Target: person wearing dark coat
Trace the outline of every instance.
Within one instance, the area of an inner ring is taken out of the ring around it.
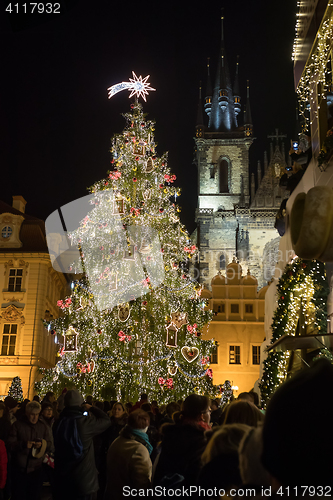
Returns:
[[[110,425],[110,419],[103,411],[96,407],[84,403],[82,395],[75,389],[66,392],[64,399],[64,409],[53,427],[55,451],[55,477],[57,489],[56,499],[67,500],[93,500],[96,496],[99,487],[97,470],[95,464],[93,438],[107,429]]]
[[[192,394],[185,399],[183,404],[180,423],[168,425],[164,427],[160,453],[157,457],[154,466],[155,470],[153,480],[154,486],[159,485],[169,486],[163,482],[166,476],[170,477],[177,475],[182,476],[183,486],[189,486],[194,485],[201,467],[201,456],[206,446],[207,442],[205,435],[205,431],[211,428],[209,424],[210,418],[210,401],[208,397]]]
[[[42,465],[45,454],[51,447],[51,435],[47,426],[38,418],[42,407],[37,401],[27,403],[26,410],[26,415],[19,420],[15,421],[12,427],[7,441],[7,445],[11,455],[11,473],[12,477],[11,486],[11,500],[38,500],[41,498],[42,478]]]

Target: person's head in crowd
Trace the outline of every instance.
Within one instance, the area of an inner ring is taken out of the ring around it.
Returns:
[[[93,403],[93,397],[92,395],[88,395],[87,397],[86,395],[86,403],[91,405],[92,407]]]
[[[249,393],[253,399],[253,402],[258,408],[259,404],[259,397],[258,393],[253,390],[249,391]]]
[[[218,409],[219,407],[219,402],[216,400],[212,399],[211,402],[211,410],[214,411]]]
[[[264,420],[264,415],[254,404],[249,402],[245,400],[237,400],[230,403],[226,409],[223,424],[240,423],[246,424],[255,427]]]
[[[142,409],[147,412],[151,412],[151,405],[148,403],[144,403],[141,405],[141,409]]]
[[[251,403],[254,403],[254,399],[250,393],[248,392],[243,392],[239,394],[237,398],[237,401],[241,400],[243,401],[247,401]]]
[[[211,411],[210,404],[210,400],[208,397],[195,394],[190,394],[184,401],[182,407],[182,414],[184,423],[190,421],[199,422],[203,422],[208,425],[210,421],[210,415]]]
[[[104,403],[102,401],[96,400],[95,402],[94,400],[93,406],[94,406],[102,410],[103,412],[104,410]]]
[[[128,425],[133,429],[142,430],[140,431],[146,432],[150,424],[150,418],[148,413],[141,409],[137,409],[130,413],[129,417],[128,418]]]
[[[26,415],[28,419],[31,424],[36,424],[38,421],[41,410],[41,406],[39,402],[35,401],[30,401],[32,402],[27,403],[25,410]]]
[[[130,402],[128,402],[124,405],[125,407],[126,411],[128,414],[131,410],[133,406],[134,405]],[[115,401],[114,405],[116,403]],[[113,405],[112,406],[113,408]]]
[[[257,427],[250,427],[243,437],[239,445],[239,466],[242,482],[245,485],[270,487],[270,475],[266,469],[262,466],[261,457],[263,448],[262,437],[262,426],[261,424]]]
[[[128,413],[127,412],[125,406],[120,402],[115,402],[113,406],[111,411],[111,415],[116,419],[119,419]]]
[[[262,463],[271,475],[273,491],[281,485],[292,487],[306,485],[317,486],[332,485],[333,479],[332,471],[333,467],[333,435],[330,428],[333,417],[333,405],[330,399],[333,389],[333,365],[326,359],[322,358],[316,361],[311,367],[300,370],[277,389],[268,404],[263,427],[263,446]]]
[[[233,454],[238,456],[238,450],[240,442],[246,433],[250,430],[250,426],[243,424],[229,424],[216,429],[212,434],[202,455],[202,464],[204,465],[212,460],[217,456],[223,454]]]
[[[78,390],[74,389],[70,390],[69,390],[65,393],[64,400],[64,404],[65,408],[72,407],[81,407],[84,402],[84,400],[81,394]]]
[[[171,403],[168,403],[165,409],[165,413],[169,416],[168,417],[172,418],[173,414],[176,412],[180,411],[180,407],[178,403],[174,402],[169,402]]]
[[[109,401],[105,400],[103,402],[103,409],[105,413],[108,413],[111,409],[112,408]]]
[[[18,401],[11,396],[8,396],[4,399],[4,403],[9,413],[14,414],[15,414],[19,407]]]
[[[54,416],[54,408],[52,403],[48,402],[44,402],[41,406],[41,415],[47,420],[51,420]]]
[[[47,401],[48,401],[52,403],[56,401],[56,396],[54,392],[52,391],[48,391],[45,396],[44,400]]]
[[[34,395],[33,400],[34,401],[40,402],[40,398],[39,395]]]

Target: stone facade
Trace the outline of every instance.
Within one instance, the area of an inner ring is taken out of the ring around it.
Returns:
[[[52,267],[45,239],[44,222],[25,213],[25,200],[21,197],[14,197],[13,207],[0,201],[0,296],[1,300],[0,315],[0,399],[4,398],[7,394],[13,378],[17,376],[21,377],[24,398],[32,399],[34,392],[34,383],[38,375],[38,367],[48,368],[54,366],[56,358],[56,338],[47,331],[43,324],[43,319],[48,320],[59,315],[59,309],[56,304],[58,299],[63,298],[68,291],[68,284],[64,274],[55,271]],[[20,204],[15,203],[15,198],[19,198]]]

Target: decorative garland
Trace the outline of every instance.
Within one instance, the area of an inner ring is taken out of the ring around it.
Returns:
[[[329,53],[331,49],[331,43],[333,32],[333,20],[331,16],[332,12],[332,8],[330,5],[327,12],[327,17],[323,22],[317,34],[314,46],[314,50],[310,53],[309,58],[304,70],[296,91],[298,95],[300,109],[298,110],[305,120],[305,131],[309,128],[310,122],[308,110],[308,106],[310,103],[314,103],[317,98],[316,94],[317,90],[317,85],[312,84],[320,82],[322,85],[320,99],[326,99],[327,83],[326,73],[328,73],[328,68],[327,64]],[[318,118],[318,111],[316,108],[315,113],[317,120]]]
[[[327,325],[327,300],[329,289],[326,278],[325,264],[315,260],[311,261],[297,258],[287,265],[284,272],[279,281],[277,287],[278,305],[274,313],[272,324],[272,344],[285,334],[294,335],[301,311],[305,319],[305,325],[311,324],[315,330],[320,330],[326,333]],[[263,363],[263,375],[259,386],[261,391],[262,405],[266,406],[272,394],[285,379],[287,363],[291,354],[286,353],[276,353],[270,352]]]

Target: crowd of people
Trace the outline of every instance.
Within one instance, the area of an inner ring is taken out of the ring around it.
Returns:
[[[117,500],[135,496],[166,496],[219,498],[223,496],[287,497],[332,496],[332,448],[333,440],[330,425],[333,415],[333,407],[330,403],[330,392],[333,387],[333,365],[322,358],[286,381],[273,395],[265,411],[259,408],[256,394],[252,392],[241,394],[222,408],[219,400],[212,400],[203,395],[191,394],[182,401],[174,401],[160,406],[143,393],[137,403],[114,401],[95,401],[91,395],[85,399],[77,389],[66,390],[57,398],[53,392],[48,392],[42,401],[36,396],[33,401],[26,400],[20,405],[9,395],[0,405],[0,500],[42,500],[43,485],[48,485],[53,500]]]

